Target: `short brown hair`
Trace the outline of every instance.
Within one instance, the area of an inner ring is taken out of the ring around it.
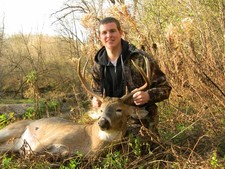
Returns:
[[[120,23],[116,18],[112,17],[107,17],[103,18],[101,21],[100,19],[100,24],[99,25],[107,24],[108,23],[113,23],[111,22],[115,23],[119,31],[121,30],[121,26]]]

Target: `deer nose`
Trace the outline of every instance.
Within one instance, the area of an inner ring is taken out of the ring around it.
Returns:
[[[98,122],[99,127],[103,130],[108,130],[110,128],[110,124],[108,120],[106,118],[102,117]]]

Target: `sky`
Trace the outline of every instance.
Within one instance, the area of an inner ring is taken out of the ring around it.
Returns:
[[[52,25],[52,21],[53,22],[55,18],[54,17],[50,17],[51,14],[58,10],[62,7],[65,0],[0,0],[0,27],[2,27],[2,21],[4,17],[4,30],[5,34],[10,35],[21,33],[27,34],[31,33],[33,34],[37,33],[41,33],[51,35],[55,35],[56,33],[54,30],[54,25]]]

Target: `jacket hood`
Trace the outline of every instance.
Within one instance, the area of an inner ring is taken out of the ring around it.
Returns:
[[[126,41],[122,39],[121,40],[122,47],[122,51],[121,55],[124,63],[128,58],[129,58],[131,54],[135,52],[136,48],[135,46],[130,44]],[[107,66],[108,64],[108,59],[106,49],[104,45],[97,53],[94,58],[95,62],[103,66]]]

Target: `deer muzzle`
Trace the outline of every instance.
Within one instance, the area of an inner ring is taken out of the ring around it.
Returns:
[[[100,118],[100,120],[98,122],[98,124],[102,131],[103,130],[108,130],[110,128],[110,124],[108,120],[104,117]]]

